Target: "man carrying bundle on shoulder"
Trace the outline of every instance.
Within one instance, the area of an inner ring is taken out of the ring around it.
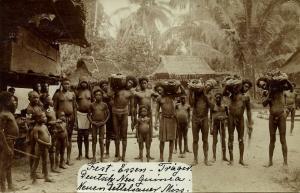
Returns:
[[[112,114],[114,131],[116,136],[115,142],[116,146],[116,159],[113,161],[119,161],[121,160],[125,162],[125,158],[127,146],[127,134],[129,107],[133,113],[134,112],[134,108],[133,104],[134,96],[133,92],[131,90],[132,88],[137,86],[137,82],[135,78],[130,76],[125,76],[121,74],[115,74],[110,77],[110,84],[114,93],[113,97]],[[122,141],[122,158],[120,155],[120,141]],[[133,129],[134,123],[133,116],[130,117],[132,118],[131,126]]]
[[[208,161],[208,147],[209,123],[208,113],[212,106],[212,101],[209,99],[211,98],[209,93],[213,89],[214,85],[215,84],[210,84],[213,82],[206,82],[206,83],[201,80],[194,80],[189,83],[188,88],[189,86],[189,98],[190,104],[193,109],[192,118],[193,145],[194,160],[192,164],[193,166],[198,164],[198,152],[199,134],[200,130],[202,134],[203,149],[204,157],[204,162],[206,166],[211,166],[211,165]]]
[[[287,154],[286,131],[286,104],[284,98],[284,91],[293,89],[292,84],[288,80],[288,78],[286,74],[276,70],[266,74],[262,77],[257,80],[257,86],[263,90],[266,97],[263,102],[263,106],[269,106],[270,115],[269,116],[269,130],[270,134],[269,155],[269,163],[264,167],[269,167],[273,165],[273,154],[275,146],[276,138],[276,131],[278,127],[280,137],[280,141],[282,146],[282,150],[284,162],[283,165],[286,166],[288,165],[287,160]]]
[[[236,77],[230,77],[225,80],[225,87],[223,93],[224,96],[228,97],[230,101],[229,108],[228,131],[229,136],[228,147],[230,156],[230,160],[229,165],[233,165],[233,149],[234,133],[235,128],[238,134],[238,138],[240,154],[239,164],[246,166],[243,158],[244,154],[244,115],[245,109],[247,113],[248,127],[252,128],[253,123],[252,118],[250,102],[250,98],[243,95],[243,81],[239,77],[235,76]]]
[[[160,151],[160,157],[159,161],[162,162],[164,161],[163,154],[164,150],[165,142],[169,141],[169,155],[168,162],[172,162],[172,156],[174,147],[174,143],[176,139],[177,124],[175,106],[175,98],[179,96],[185,95],[185,92],[179,82],[170,80],[171,81],[167,81],[162,84],[160,83],[156,88],[161,90],[157,91],[158,92],[159,92],[161,96],[157,99],[156,115],[155,124],[155,128],[157,131],[159,126],[159,128]],[[158,119],[159,121],[159,125],[158,124]],[[161,112],[160,114],[160,110],[161,108]]]

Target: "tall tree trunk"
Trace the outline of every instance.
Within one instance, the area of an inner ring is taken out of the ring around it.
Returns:
[[[98,0],[95,0],[95,8],[94,19],[93,36],[95,37],[97,34],[97,24],[98,10]]]
[[[192,56],[193,54],[193,49],[192,51],[193,47],[192,44],[193,44],[192,40],[193,42],[193,33],[192,33],[189,40],[189,45],[190,43],[189,48],[190,46],[189,51],[189,55]],[[192,0],[189,0],[189,13],[191,22],[190,26],[191,25],[192,28],[192,22],[193,18],[192,11]]]
[[[247,52],[246,57],[246,64],[248,64],[245,70],[248,72],[252,72],[251,73],[247,73],[248,77],[252,82],[254,86],[253,87],[254,92],[253,93],[253,97],[255,97],[255,74],[256,50],[256,45],[255,41],[257,41],[253,39],[255,35],[252,33],[255,33],[256,22],[254,21],[255,19],[255,14],[254,16],[255,11],[253,9],[255,2],[254,2],[251,0],[244,0],[243,3],[244,3],[246,20],[246,47],[247,45],[246,52]]]

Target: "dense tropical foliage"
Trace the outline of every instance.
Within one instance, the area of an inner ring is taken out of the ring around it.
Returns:
[[[87,1],[87,36],[92,46],[87,49],[80,49],[68,46],[62,48],[62,64],[75,64],[76,59],[82,55],[92,55],[99,67],[112,66],[111,70],[121,71],[137,75],[142,74],[150,74],[159,63],[159,55],[190,55],[202,57],[215,70],[219,69],[239,72],[247,76],[252,77],[261,70],[272,67],[280,67],[300,46],[300,0],[294,0],[167,0],[128,0],[129,6],[118,9],[111,15],[106,14],[100,0],[95,10],[96,1]],[[109,20],[114,17],[119,17],[121,22],[115,27]],[[109,30],[112,26],[117,29],[115,36]],[[107,74],[111,71],[102,70]],[[136,9],[130,9],[133,4]]]

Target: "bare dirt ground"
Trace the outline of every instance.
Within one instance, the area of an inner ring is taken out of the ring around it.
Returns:
[[[226,162],[221,162],[221,147],[218,143],[217,162],[213,166],[207,167],[202,162],[197,166],[193,168],[193,192],[240,192],[244,191],[259,192],[300,192],[300,139],[300,122],[296,122],[293,136],[289,135],[290,122],[287,123],[288,161],[289,165],[288,170],[283,169],[282,164],[283,162],[280,143],[278,134],[274,155],[274,166],[268,169],[262,166],[268,162],[268,145],[269,141],[268,126],[268,121],[263,119],[258,119],[255,112],[254,117],[255,124],[254,127],[253,138],[249,146],[246,142],[245,155],[245,160],[250,166],[244,167],[238,164],[238,149],[237,136],[235,136],[234,151],[235,164],[229,167]],[[78,169],[84,164],[90,162],[85,159],[79,161],[75,160],[77,153],[77,146],[73,142],[73,161],[74,165],[58,174],[51,173],[51,177],[55,180],[55,183],[47,183],[40,179],[37,185],[31,185],[31,181],[29,177],[29,165],[27,159],[18,160],[14,163],[13,174],[13,179],[20,193],[35,192],[75,192],[76,187],[77,175]],[[136,139],[128,139],[128,149],[127,154],[128,161],[134,162],[134,158],[138,153]],[[159,151],[158,140],[156,137],[153,141],[151,154],[154,158],[159,158]],[[191,163],[193,159],[193,154],[189,153],[185,158],[178,158],[178,154],[174,154],[174,161],[186,163]],[[199,151],[200,161],[203,157],[202,148],[202,141],[199,144]],[[192,150],[192,140],[191,131],[189,131],[189,149]],[[212,156],[211,146],[212,140],[211,135],[209,139],[210,148],[209,153],[210,159]],[[111,150],[111,155],[113,155],[114,149],[113,144]],[[165,157],[167,157],[167,148],[165,151]],[[107,161],[112,161],[112,157]]]

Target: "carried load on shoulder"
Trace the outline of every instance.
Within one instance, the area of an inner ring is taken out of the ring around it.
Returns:
[[[124,89],[126,89],[127,83],[128,81],[132,81],[133,87],[136,87],[137,85],[137,81],[135,77],[131,76],[127,76],[123,74],[119,73],[115,74],[113,74],[107,79],[109,79],[109,83],[112,89],[112,90],[116,91]]]
[[[175,80],[164,80],[166,81],[161,81],[156,84],[155,89],[157,92],[161,94],[159,89],[160,87],[163,88],[163,94],[163,95],[174,96],[174,97],[181,96],[186,94],[183,87],[182,86],[180,82],[181,81]]]
[[[188,88],[191,90],[201,92],[204,90],[205,86],[204,81],[201,79],[193,79],[195,80],[191,80],[188,84]]]
[[[231,96],[233,94],[239,93],[241,90],[243,81],[242,80],[239,76],[235,75],[233,76],[229,76],[225,78],[223,82],[224,82],[225,86],[224,84],[224,91],[223,95],[226,96]]]
[[[288,79],[288,75],[278,70],[274,70],[266,73],[256,81],[257,87],[268,91],[279,91],[290,90],[292,87],[292,85]]]

